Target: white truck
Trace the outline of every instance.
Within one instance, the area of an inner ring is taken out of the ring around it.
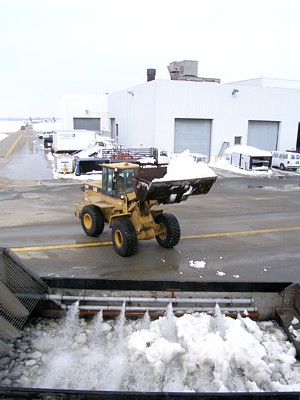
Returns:
[[[276,167],[281,169],[279,170],[292,170],[296,171],[300,166],[300,154],[295,152],[281,151],[273,151],[272,154],[272,167]]]
[[[85,149],[89,146],[90,142],[98,140],[98,135],[96,131],[82,130],[57,130],[53,132],[53,140],[52,151],[55,153],[73,153],[73,152]]]

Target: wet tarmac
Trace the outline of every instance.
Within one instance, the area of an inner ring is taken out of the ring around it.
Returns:
[[[48,152],[50,151],[43,148],[43,141],[33,137],[32,138],[32,132],[28,134],[21,133],[20,136],[15,139],[17,142],[15,148],[5,160],[5,168],[1,168],[1,177],[11,180],[40,180],[52,179],[53,175],[52,169],[52,165],[48,158]],[[15,137],[14,133],[9,135],[11,135]],[[29,138],[32,140],[27,140]]]
[[[48,158],[48,150],[42,149],[42,141],[37,140],[35,132],[20,132],[0,142],[0,201],[1,211],[0,242],[2,246],[14,249],[17,255],[27,262],[28,266],[41,276],[80,277],[89,278],[116,279],[202,281],[240,281],[244,282],[300,280],[300,217],[299,206],[300,200],[299,173],[278,171],[274,176],[265,178],[242,176],[224,171],[216,171],[218,178],[208,195],[191,197],[186,202],[166,207],[170,212],[174,213],[180,222],[182,239],[174,249],[163,249],[153,240],[140,242],[138,252],[134,257],[122,258],[115,253],[111,241],[111,230],[106,226],[103,234],[95,238],[86,236],[74,214],[75,203],[81,200],[81,182],[65,179],[52,179],[52,165]]]

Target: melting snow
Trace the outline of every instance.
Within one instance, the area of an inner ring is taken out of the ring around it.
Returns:
[[[189,263],[190,267],[194,268],[199,269],[205,268],[206,264],[206,262],[202,261],[195,261],[191,260]]]
[[[123,311],[117,320],[104,321],[101,312],[91,320],[78,319],[78,305],[74,305],[69,311],[65,320],[39,319],[28,324],[24,331],[22,339],[18,339],[12,347],[8,356],[2,359],[0,366],[0,385],[5,386],[89,390],[160,392],[240,392],[263,391],[300,391],[300,364],[295,357],[295,349],[276,322],[255,322],[247,317],[235,319],[222,315],[217,305],[213,316],[203,313],[186,314],[181,317],[174,317],[171,304],[167,308],[164,317],[151,321],[147,312],[142,320],[126,321]]]

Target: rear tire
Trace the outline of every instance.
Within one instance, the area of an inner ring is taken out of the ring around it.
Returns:
[[[281,171],[285,170],[285,168],[284,164],[280,164],[280,170],[283,170]]]
[[[137,252],[138,245],[138,241],[136,232],[134,227],[132,223],[129,219],[121,219],[113,222],[112,227],[112,240],[114,248],[117,253],[118,254],[123,257],[127,257],[132,255]]]
[[[177,219],[173,214],[167,213],[163,213],[156,216],[155,222],[160,225],[163,230],[163,234],[156,236],[156,239],[160,246],[167,248],[172,248],[178,244],[180,240],[181,230],[180,232],[180,227],[179,223]]]
[[[83,229],[88,236],[90,236],[94,237],[98,236],[103,232],[104,226],[104,218],[102,213],[100,209],[97,207],[93,205],[87,205],[89,206],[84,206],[82,210],[80,215],[81,223]]]

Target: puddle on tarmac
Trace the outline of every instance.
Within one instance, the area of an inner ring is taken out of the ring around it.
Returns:
[[[40,147],[37,142],[32,144],[32,146],[23,146],[26,148],[20,153],[11,155],[5,162],[5,166],[4,164],[1,171],[1,176],[8,179],[13,180],[44,180],[53,178],[52,166],[50,162],[47,157],[47,151]]]

